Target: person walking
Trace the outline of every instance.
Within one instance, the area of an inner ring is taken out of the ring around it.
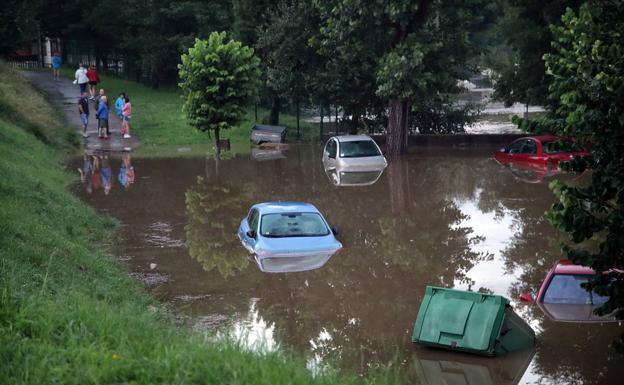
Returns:
[[[75,73],[75,77],[74,84],[78,84],[80,88],[80,94],[86,93],[87,83],[88,85],[89,80],[87,76],[87,71],[82,63],[80,63],[78,68]]]
[[[78,102],[78,107],[81,121],[83,125],[83,137],[86,138],[88,137],[87,130],[89,115],[89,104],[86,92],[83,92]]]
[[[109,115],[109,109],[107,99],[104,95],[99,98],[97,114],[98,120],[98,137],[101,139],[109,139],[108,129],[109,123],[108,125]]]
[[[110,105],[106,96],[103,88],[100,88],[99,91],[98,95],[96,99],[95,107],[96,111],[97,111],[99,107],[99,103],[104,97],[105,101],[107,110],[110,115]],[[111,136],[110,129],[110,125],[109,124],[106,128],[106,134],[107,136]]]
[[[130,126],[129,122],[131,118],[132,114],[132,108],[129,97],[126,95],[124,99],[124,104],[122,108],[123,119],[122,126],[121,134],[123,134],[123,138],[126,139],[131,138],[130,133]]]
[[[95,98],[96,87],[100,80],[99,76],[94,66],[90,65],[88,70],[86,74],[88,79],[90,98],[92,100],[96,99]]]
[[[62,59],[59,52],[57,52],[59,51],[55,52],[51,60],[51,65],[52,67],[54,80],[59,80],[60,70],[62,63]]]
[[[123,92],[121,92],[115,102],[114,106],[116,110],[116,114],[120,121],[121,122],[123,123],[123,111],[122,113],[124,102],[125,104],[125,98],[126,94]]]

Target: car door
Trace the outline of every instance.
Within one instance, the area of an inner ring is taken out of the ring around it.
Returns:
[[[532,139],[525,139],[519,154],[517,155],[519,160],[523,162],[535,162],[538,160],[537,151],[538,147],[536,141]]]
[[[249,213],[247,217],[241,227],[242,232],[241,237],[244,246],[250,253],[254,252],[257,241],[258,234],[255,238],[249,236],[247,233],[252,230],[258,233],[259,213],[257,209],[252,208]]]
[[[508,155],[507,159],[510,161],[520,161],[522,158],[521,152],[524,145],[526,141],[526,139],[518,139],[510,144],[508,148],[507,155]]]
[[[338,148],[337,140],[335,138],[331,138],[327,143],[324,150],[323,157],[323,161],[326,169],[332,169],[336,167],[336,159]]]

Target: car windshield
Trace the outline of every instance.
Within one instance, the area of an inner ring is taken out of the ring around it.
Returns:
[[[282,213],[266,214],[262,216],[261,223],[261,228],[260,232],[262,236],[275,238],[282,237],[299,237],[324,236],[329,234],[329,230],[321,217],[318,213],[312,213],[304,212],[302,213]]]
[[[574,142],[569,140],[558,140],[556,141],[544,142],[542,143],[544,153],[550,154],[566,152],[576,152],[583,151],[582,147]]]
[[[360,140],[358,141],[348,141],[340,143],[340,157],[343,158],[366,157],[377,156],[381,155],[379,150],[375,143],[371,140]]]
[[[544,295],[543,302],[553,304],[593,304],[597,305],[605,303],[608,299],[608,297],[601,296],[595,293],[588,292],[580,284],[587,282],[591,276],[585,275],[572,275],[556,274],[552,279]]]

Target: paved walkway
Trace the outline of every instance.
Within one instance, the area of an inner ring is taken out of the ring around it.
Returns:
[[[51,102],[56,105],[65,112],[66,118],[69,123],[75,126],[79,133],[82,134],[82,124],[80,121],[77,104],[80,94],[78,86],[73,84],[70,80],[63,78],[55,80],[49,72],[40,72],[22,71],[23,75],[32,82],[34,86],[40,89],[52,98]],[[132,138],[128,139],[123,139],[119,133],[121,127],[121,123],[115,115],[114,103],[118,95],[116,90],[107,90],[105,82],[101,86],[105,89],[111,109],[111,115],[109,120],[109,124],[111,135],[109,140],[99,139],[97,133],[97,119],[95,119],[95,102],[91,101],[92,109],[90,110],[89,123],[87,129],[88,138],[85,139],[85,150],[90,151],[100,150],[107,151],[128,151],[136,149],[140,146],[140,142],[131,129]]]

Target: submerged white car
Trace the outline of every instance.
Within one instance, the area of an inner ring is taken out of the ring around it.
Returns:
[[[376,170],[383,170],[387,165],[387,161],[376,142],[370,137],[366,135],[345,135],[343,136],[336,136],[329,138],[324,148],[322,160],[326,170],[337,169],[354,171],[359,170],[373,171]]]

